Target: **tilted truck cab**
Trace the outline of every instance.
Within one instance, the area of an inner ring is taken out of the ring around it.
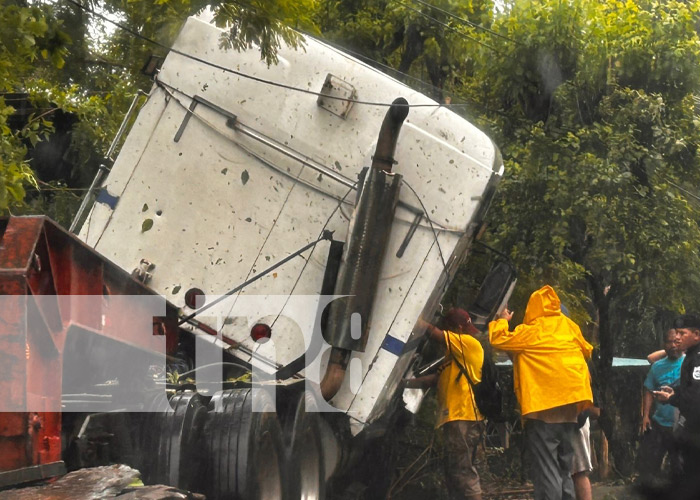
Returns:
[[[454,112],[394,79],[321,42],[307,37],[305,50],[280,49],[278,65],[266,66],[256,50],[237,52],[220,49],[221,31],[201,19],[189,18],[155,78],[155,82],[89,212],[82,218],[79,236],[86,246],[168,301],[160,327],[168,339],[169,414],[140,414],[137,425],[158,436],[134,440],[146,478],[201,490],[215,498],[323,497],[324,482],[346,463],[348,443],[383,432],[382,423],[401,401],[400,382],[413,364],[424,333],[416,327],[418,318],[432,318],[459,265],[468,256],[504,167],[497,148],[485,134]],[[200,475],[184,472],[182,463],[190,460],[208,464]],[[268,460],[267,475],[256,474],[256,467]],[[270,462],[280,462],[279,474],[269,474]],[[497,300],[502,301],[511,283],[506,283]]]

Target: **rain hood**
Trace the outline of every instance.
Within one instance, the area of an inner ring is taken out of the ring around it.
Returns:
[[[521,407],[521,414],[525,417],[529,413],[541,411],[572,403],[580,403],[581,409],[592,404],[592,395],[589,372],[586,363],[592,352],[592,346],[584,339],[578,326],[561,312],[560,300],[553,288],[547,285],[533,293],[529,299],[524,318],[524,323],[516,327],[514,331],[509,331],[508,321],[501,319],[489,323],[489,338],[493,347],[513,354],[514,389]]]

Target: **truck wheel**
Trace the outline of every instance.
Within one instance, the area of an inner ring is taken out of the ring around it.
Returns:
[[[279,500],[283,495],[283,447],[279,422],[276,415],[273,401],[263,389],[234,389],[217,392],[210,402],[205,434],[208,443],[207,476],[208,487],[207,498],[222,500],[236,499],[245,500]]]
[[[169,400],[171,410],[161,413],[152,413],[145,421],[142,435],[150,434],[147,445],[147,463],[144,463],[144,477],[147,483],[155,484],[160,483],[188,490],[199,490],[196,483],[199,479],[203,453],[202,445],[199,441],[207,413],[207,407],[199,393],[177,393]]]
[[[305,391],[298,395],[295,401],[286,412],[283,429],[287,451],[287,472],[289,476],[289,500],[321,500],[325,498],[325,472],[323,450],[319,422],[318,406],[312,393]]]

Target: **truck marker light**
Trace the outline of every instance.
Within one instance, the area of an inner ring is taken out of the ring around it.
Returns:
[[[190,288],[185,294],[184,301],[186,306],[192,309],[196,309],[201,307],[205,305],[206,301],[206,295],[201,289],[197,288]]]
[[[267,339],[271,338],[271,328],[267,324],[261,323],[256,323],[251,329],[250,335],[252,339],[256,342],[265,343]]]

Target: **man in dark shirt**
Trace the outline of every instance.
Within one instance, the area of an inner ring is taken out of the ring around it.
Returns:
[[[680,457],[674,438],[673,429],[676,419],[676,410],[673,406],[658,402],[652,413],[654,398],[653,392],[664,386],[676,387],[679,382],[682,363],[685,357],[681,349],[680,336],[675,329],[669,329],[666,333],[664,339],[664,357],[657,360],[652,365],[644,382],[643,402],[640,447],[639,452],[639,479],[641,484],[646,487],[653,488],[666,483],[666,477],[662,472],[663,457],[668,454],[670,465],[671,478],[674,482],[679,478],[682,469]]]
[[[654,391],[655,396],[659,402],[667,402],[679,408],[680,412],[679,428],[676,435],[683,460],[683,477],[675,486],[670,496],[676,500],[695,500],[700,498],[700,444],[700,317],[692,313],[678,317],[673,326],[681,337],[681,349],[686,350],[686,357],[681,367],[680,382],[676,390],[668,386],[662,386],[659,391]]]

